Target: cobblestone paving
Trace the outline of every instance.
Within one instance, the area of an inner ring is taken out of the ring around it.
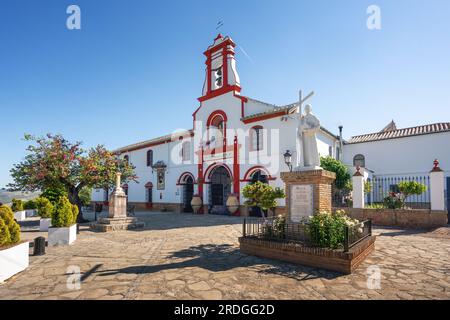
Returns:
[[[186,214],[156,213],[145,215],[146,229],[142,231],[129,231],[113,233],[95,233],[83,228],[75,244],[68,247],[49,247],[45,256],[30,258],[30,268],[0,285],[0,299],[450,299],[450,235],[445,229],[436,236],[431,233],[389,229],[374,229],[377,236],[376,249],[353,275],[344,276],[336,273],[243,255],[239,251],[237,239],[241,231],[240,218],[220,216],[198,216]],[[69,266],[78,266],[82,273],[81,289],[77,290],[68,290],[67,283]],[[381,269],[381,289],[367,289],[367,270],[373,264]],[[24,232],[29,240],[39,233]]]

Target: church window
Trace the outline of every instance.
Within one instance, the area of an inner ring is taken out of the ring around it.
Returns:
[[[190,142],[188,141],[186,141],[182,143],[182,159],[183,161],[187,161],[190,160]]]
[[[148,150],[147,153],[147,166],[150,167],[153,165],[153,150]]]
[[[353,163],[354,167],[361,167],[361,168],[365,167],[365,159],[364,155],[360,154],[356,155],[355,155],[353,159]]]
[[[263,137],[263,127],[259,126],[255,126],[257,127],[253,127],[250,132],[251,144],[251,150],[254,151],[258,151],[263,150],[263,142],[264,144]]]

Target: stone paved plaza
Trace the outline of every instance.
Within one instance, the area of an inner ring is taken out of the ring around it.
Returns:
[[[48,247],[46,256],[30,257],[30,268],[0,285],[0,299],[450,299],[450,237],[449,228],[442,228],[434,232],[423,232],[374,228],[377,235],[376,250],[358,269],[353,275],[344,276],[336,273],[243,255],[239,251],[237,239],[241,231],[241,218],[222,216],[198,216],[187,214],[161,213],[146,213],[143,219],[146,223],[146,230],[109,233],[95,233],[83,227],[74,245],[67,247]],[[367,267],[377,265],[382,271],[381,289],[367,289]],[[68,290],[67,285],[69,266],[78,266],[82,274],[81,290]],[[23,232],[24,238],[33,239],[39,232]]]

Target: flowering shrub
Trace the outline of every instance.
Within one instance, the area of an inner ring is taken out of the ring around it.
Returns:
[[[337,210],[334,214],[330,214],[324,211],[309,218],[309,221],[305,222],[308,226],[308,229],[312,243],[320,247],[325,247],[335,249],[343,247],[345,240],[345,228],[348,227],[350,232],[361,233],[363,232],[363,224],[358,221],[347,216],[343,210]]]
[[[386,208],[391,209],[399,209],[403,207],[403,201],[400,193],[398,193],[390,192],[388,196],[383,200],[383,204]]]

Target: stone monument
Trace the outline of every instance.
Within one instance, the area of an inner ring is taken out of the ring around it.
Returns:
[[[91,225],[91,229],[98,231],[105,232],[133,229],[144,228],[144,222],[139,222],[137,218],[127,216],[127,196],[121,186],[121,173],[116,173],[116,186],[110,198],[109,204],[110,204],[107,218],[101,218],[95,223]]]
[[[305,105],[305,115],[302,115],[300,108],[297,114],[298,124],[296,148],[297,156],[297,162],[293,172],[282,172],[281,177],[285,184],[286,188],[286,207],[288,220],[295,223],[299,222],[304,218],[323,211],[331,212],[332,207],[331,194],[332,184],[336,177],[335,173],[327,171],[320,167],[320,159],[318,151],[316,134],[320,129],[320,122],[318,118],[312,114],[312,109],[310,105]]]

